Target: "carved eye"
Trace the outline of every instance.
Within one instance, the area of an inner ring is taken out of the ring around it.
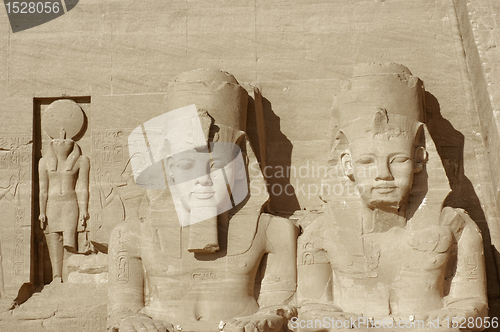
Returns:
[[[408,157],[404,156],[397,156],[393,158],[392,158],[390,162],[392,164],[400,164],[408,162],[410,159]]]
[[[185,160],[178,162],[176,165],[176,167],[182,170],[188,170],[194,168],[194,163],[190,161],[186,160]]]
[[[360,164],[364,164],[364,165],[368,164],[372,164],[376,161],[375,160],[373,157],[369,156],[364,156],[366,157],[363,157],[357,160],[357,163]]]

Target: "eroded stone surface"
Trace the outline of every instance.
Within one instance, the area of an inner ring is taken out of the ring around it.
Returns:
[[[1,246],[4,289],[0,310],[7,310],[15,299],[23,303],[44,282],[40,265],[50,262],[48,254],[41,256],[43,246],[39,236],[37,172],[42,136],[37,130],[37,109],[43,112],[50,102],[62,97],[74,99],[87,114],[88,125],[86,133],[78,142],[84,155],[90,158],[89,215],[86,232],[80,232],[81,243],[88,241],[99,254],[70,256],[68,260],[68,282],[85,285],[104,282],[108,273],[102,262],[107,250],[112,229],[131,216],[147,217],[150,203],[161,205],[128,184],[127,136],[139,125],[164,113],[167,108],[167,84],[180,72],[200,67],[219,68],[232,72],[251,95],[257,85],[263,97],[249,118],[246,130],[267,182],[271,198],[266,209],[287,216],[298,209],[321,210],[320,187],[331,180],[323,168],[329,157],[331,129],[330,114],[333,96],[358,62],[394,61],[405,64],[426,83],[427,125],[443,165],[430,170],[430,162],[426,166],[431,174],[445,170],[452,192],[447,201],[450,206],[465,209],[483,233],[491,317],[498,317],[500,312],[495,301],[500,294],[496,258],[499,240],[496,184],[498,159],[497,92],[498,29],[494,13],[500,12],[496,0],[417,1],[391,0],[379,1],[369,0],[341,1],[309,0],[293,4],[280,1],[152,1],[141,3],[126,0],[105,2],[89,0],[79,4],[67,15],[31,30],[12,34],[6,12],[0,11],[0,125],[0,197]],[[24,315],[5,323],[2,318],[1,330],[93,331],[104,330],[104,325],[92,325],[95,318],[85,314],[79,319],[52,320],[43,326],[43,320],[29,320],[38,315],[32,304],[34,296],[13,311],[25,308]],[[90,301],[105,305],[107,297],[83,296],[90,288],[65,288],[67,299],[81,296],[78,301],[66,302],[51,293],[42,300],[48,308],[61,301],[71,307]],[[339,193],[355,192],[352,182],[333,187]]]
[[[268,199],[259,167],[255,168],[256,158],[244,131],[246,127],[248,94],[230,74],[215,70],[201,69],[179,75],[169,86],[166,119],[158,117],[138,128],[130,135],[129,142],[144,137],[144,144],[130,145],[131,162],[136,184],[149,190],[150,212],[144,221],[133,215],[113,230],[110,242],[109,257],[109,327],[114,330],[139,330],[143,327],[161,326],[192,331],[215,331],[222,324],[224,331],[237,331],[244,327],[249,330],[280,331],[294,314],[293,307],[286,306],[295,292],[295,246],[298,230],[289,220],[261,213],[262,206]],[[260,180],[261,188],[255,186],[255,180]]]
[[[325,212],[314,221],[304,224],[305,231],[299,238],[298,265],[299,279],[298,283],[299,319],[305,321],[332,317],[341,320],[362,317],[397,324],[401,321],[423,321],[426,327],[438,318],[443,321],[459,317],[483,320],[487,313],[486,281],[482,237],[476,223],[462,210],[442,206],[450,191],[445,172],[425,123],[423,83],[404,66],[391,64],[364,64],[357,66],[346,90],[338,96],[334,132],[333,158],[355,187],[352,195],[341,198],[330,196]],[[320,327],[298,329],[304,331],[321,331]],[[472,330],[484,330],[482,325]]]

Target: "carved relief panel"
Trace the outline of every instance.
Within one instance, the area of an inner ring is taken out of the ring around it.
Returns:
[[[32,160],[31,156],[32,148],[32,135],[12,134],[0,134],[0,208],[2,212],[0,216],[0,226],[2,230],[0,234],[1,257],[0,268],[3,273],[3,280],[0,280],[0,298],[12,300],[16,296],[19,289],[23,283],[29,282],[30,278],[31,218],[30,219]]]
[[[92,129],[92,157],[91,180],[91,200],[90,211],[92,222],[90,226],[90,238],[94,246],[100,251],[107,252],[108,240],[113,228],[132,214],[144,215],[148,207],[144,202],[145,190],[135,185],[131,174],[127,138],[132,129],[121,128],[119,129]]]

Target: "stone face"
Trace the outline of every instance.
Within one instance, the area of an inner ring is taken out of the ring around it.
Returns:
[[[136,216],[129,217],[112,231],[109,250],[109,328],[124,330],[139,326],[176,326],[177,330],[214,331],[221,325],[228,331],[256,328],[266,331],[281,331],[295,310],[287,305],[292,298],[296,287],[296,256],[295,247],[298,230],[291,221],[259,212],[268,198],[265,187],[255,187],[255,180],[264,180],[246,133],[248,94],[231,75],[217,70],[201,69],[179,75],[169,86],[170,93],[167,97],[167,104],[173,110],[146,123],[134,130],[129,137],[129,151],[135,185],[149,189],[150,213],[143,221]],[[264,269],[257,278],[257,272],[262,265]]]
[[[387,325],[410,321],[422,322],[428,328],[436,320],[451,320],[456,317],[484,320],[487,314],[486,278],[482,238],[478,226],[463,210],[449,207],[443,208],[443,203],[450,191],[445,174],[434,144],[425,124],[423,83],[403,66],[389,63],[384,65],[372,64],[357,66],[345,92],[340,94],[335,108],[333,158],[355,187],[355,193],[344,195],[344,205],[338,203],[339,197],[331,196],[323,214],[314,221],[304,226],[304,232],[298,239],[298,289],[299,321],[334,318],[341,321],[361,317],[362,325],[367,325],[366,316],[377,322],[385,321]],[[483,324],[471,330],[484,330]],[[302,330],[313,331],[310,327]]]
[[[41,330],[105,331],[107,287],[103,287],[109,272],[106,263],[112,230],[132,219],[147,222],[149,213],[158,219],[168,211],[169,216],[177,213],[169,195],[160,196],[131,184],[128,137],[135,128],[177,107],[169,108],[169,83],[180,73],[198,68],[218,68],[232,73],[249,94],[246,133],[256,160],[248,169],[253,185],[271,198],[267,204],[254,204],[255,211],[299,219],[304,227],[317,217],[328,200],[335,213],[356,203],[354,184],[338,169],[329,165],[332,136],[331,105],[358,63],[391,61],[404,64],[426,83],[426,125],[440,163],[434,164],[431,159],[426,165],[430,190],[452,190],[443,205],[465,210],[482,232],[487,279],[490,317],[499,317],[498,247],[500,239],[498,207],[498,135],[497,115],[498,29],[495,15],[500,9],[496,0],[441,1],[369,0],[341,1],[309,0],[291,4],[280,1],[151,1],[147,2],[82,0],[64,15],[40,26],[17,33],[12,32],[6,11],[0,10],[0,206],[0,240],[4,289],[1,293],[0,311],[10,309],[13,301],[21,306],[0,316],[0,329],[8,331]],[[90,162],[88,219],[85,232],[79,232],[78,241],[93,253],[71,255],[67,260],[67,280],[60,289],[47,286],[52,277],[50,259],[39,222],[39,180],[37,171],[42,149],[50,140],[42,131],[42,116],[48,105],[59,99],[72,99],[85,112],[86,130],[76,141]],[[181,257],[179,232],[167,232],[170,256]],[[193,251],[208,244],[192,241]],[[309,262],[312,258],[306,249],[303,259]],[[262,265],[256,273],[257,279],[263,272]],[[246,237],[234,241],[247,244]],[[430,206],[443,203],[437,199]],[[216,235],[212,226],[208,234]]]

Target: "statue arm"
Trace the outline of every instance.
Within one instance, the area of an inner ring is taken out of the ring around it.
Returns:
[[[466,213],[459,213],[465,222],[465,226],[457,243],[457,260],[456,271],[452,280],[449,295],[445,298],[446,308],[455,311],[462,311],[470,317],[485,317],[488,313],[486,286],[486,277],[485,270],[484,253],[482,237],[479,229],[472,219]]]
[[[9,180],[9,185],[5,188],[0,187],[0,200],[4,198],[4,196],[7,200],[12,201],[14,197],[10,192],[12,185],[12,180],[13,176],[11,176]]]
[[[301,320],[318,319],[325,317],[330,317],[337,313],[344,312],[341,308],[335,305],[333,298],[333,272],[325,251],[321,250],[313,252],[303,248],[298,250],[298,265],[297,269],[298,277],[298,285],[296,297],[299,308],[299,317]]]
[[[15,177],[13,176],[12,175],[9,181],[9,184],[8,189],[9,187],[9,191],[4,198],[16,206],[19,206],[20,202],[20,195],[18,194],[19,182],[18,180],[14,186],[13,194],[11,191],[10,193],[10,189],[13,185],[11,180]]]
[[[264,227],[266,234],[266,243],[265,252],[268,254],[266,263],[264,279],[262,279],[259,300],[260,309],[254,314],[250,316],[234,318],[227,322],[223,325],[224,331],[231,332],[243,332],[256,331],[277,332],[282,331],[282,329],[292,317],[296,316],[296,307],[288,304],[292,299],[296,288],[296,241],[298,233],[298,229],[293,223],[286,219],[267,215],[261,215],[259,222],[259,227]]]
[[[46,211],[48,196],[48,190],[49,182],[47,169],[45,163],[45,159],[41,158],[38,165],[39,171],[39,206],[40,212],[39,219],[41,224],[41,228],[44,229],[46,221]]]
[[[291,323],[297,327],[297,331],[302,332],[325,331],[330,329],[321,327],[309,329],[296,324],[299,322],[314,321],[320,320],[325,323],[325,317],[328,323],[332,319],[347,321],[351,320],[355,321],[361,315],[350,312],[346,312],[339,306],[335,304],[333,291],[335,276],[328,253],[324,248],[322,234],[324,230],[321,218],[308,225],[300,237],[298,243],[297,266],[298,280],[298,284],[296,296],[298,308],[298,316],[297,321]]]
[[[85,219],[88,219],[89,186],[90,161],[88,157],[84,156],[80,156],[79,161],[80,164],[78,178],[76,186],[76,192],[77,196],[80,215],[79,220],[83,226]]]
[[[305,264],[305,261],[300,261],[297,268],[298,272],[298,278],[297,301],[299,305],[306,305],[309,303],[331,303],[333,300],[332,287],[333,273],[330,264],[317,258],[324,256],[324,252],[317,252],[314,256],[319,262],[313,262]],[[299,256],[299,260],[303,260],[303,255]]]
[[[268,253],[267,264],[264,277],[262,281],[260,299],[260,305],[263,307],[274,305],[279,305],[288,303],[295,293],[296,287],[296,244],[298,233],[298,229],[290,220],[279,217],[271,217],[266,230],[266,236],[267,240],[266,249]]]
[[[109,205],[114,199],[117,195],[116,191],[115,186],[112,186],[110,193],[106,196],[106,195],[102,186],[99,186],[99,189],[101,206],[103,209]]]
[[[326,251],[323,244],[324,219],[316,217],[316,219],[311,222],[306,226],[298,240],[297,257],[298,289],[297,290],[296,298],[299,306],[307,306],[308,303],[315,304],[329,304],[333,302],[333,287],[332,283],[333,277],[333,271]]]
[[[139,311],[144,307],[144,284],[143,267],[139,252],[139,226],[127,223],[123,223],[114,229],[110,237],[108,254],[109,274],[108,299],[108,326],[111,328],[119,328],[122,319],[139,315]]]

